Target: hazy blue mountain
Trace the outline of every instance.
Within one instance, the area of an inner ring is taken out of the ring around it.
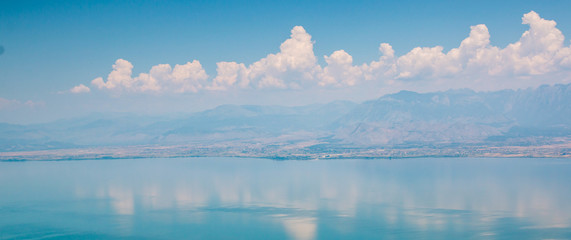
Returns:
[[[542,86],[536,89],[528,89],[516,92],[510,102],[511,106],[509,110],[510,116],[517,120],[519,126],[536,127],[565,126],[571,126],[571,84],[563,85],[559,85],[552,86]]]
[[[34,150],[91,146],[143,144],[149,143],[154,137],[154,133],[148,133],[144,131],[144,126],[165,118],[163,117],[150,117],[133,114],[117,113],[106,113],[108,114],[97,113],[82,118],[64,119],[48,123],[27,125],[0,124],[0,151]]]
[[[336,101],[328,104],[318,104],[295,107],[271,106],[262,106],[246,105],[242,106],[234,105],[223,105],[210,110],[194,114],[187,118],[153,124],[151,128],[169,129],[160,136],[160,142],[187,141],[230,140],[247,140],[253,138],[266,137],[276,137],[287,133],[324,131],[332,122],[340,116],[347,113],[358,104],[346,101]]]
[[[510,126],[514,124],[512,120],[504,114],[503,109],[489,103],[484,94],[480,94],[469,90],[453,91],[421,94],[413,92],[404,91],[394,94],[384,96],[376,100],[366,102],[358,106],[351,112],[339,120],[336,138],[341,139],[345,142],[356,144],[394,144],[428,142],[454,142],[479,141],[491,135],[499,135],[503,131],[507,131]]]
[[[551,138],[571,136],[571,85],[542,86],[536,89],[508,90],[489,92],[475,92],[467,89],[428,93],[403,91],[358,104],[346,101],[337,101],[326,104],[317,104],[293,107],[245,105],[224,105],[208,110],[187,115],[154,117],[120,113],[106,114],[94,114],[81,118],[61,120],[43,124],[21,125],[0,123],[0,151],[14,151],[98,146],[156,144],[161,145],[218,142],[240,142],[261,144],[284,141],[309,141],[314,140],[350,146],[370,146],[387,145],[412,146],[436,144],[487,144],[498,145],[512,143],[523,144],[540,141]]]
[[[491,138],[499,140],[498,136],[513,137],[540,136],[569,136],[571,94],[569,85],[556,85],[515,91],[509,90],[490,92],[476,92],[469,90],[452,90],[444,92],[428,93],[419,93],[404,91],[394,94],[387,95],[375,100],[362,103],[334,124],[337,128],[335,138],[345,143],[360,145],[435,143],[455,143],[460,142],[469,143],[480,142]]]

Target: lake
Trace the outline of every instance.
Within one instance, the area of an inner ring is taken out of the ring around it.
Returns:
[[[169,159],[139,159],[25,162],[0,162],[0,239],[299,239],[303,240],[316,239],[571,239],[571,159],[533,159],[420,158],[416,159],[284,161],[238,158],[175,158]]]

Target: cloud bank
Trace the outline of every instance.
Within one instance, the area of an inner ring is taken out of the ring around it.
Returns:
[[[491,45],[489,32],[487,26],[483,24],[471,26],[469,36],[462,41],[458,47],[445,52],[442,46],[428,47],[417,47],[402,56],[396,56],[391,45],[387,43],[381,43],[378,49],[381,55],[378,60],[358,65],[354,65],[352,56],[343,50],[339,50],[324,58],[326,66],[319,65],[313,50],[314,41],[302,26],[295,26],[291,31],[290,38],[283,42],[278,53],[271,54],[251,64],[232,62],[217,62],[216,76],[210,77],[197,59],[182,65],[160,64],[152,67],[149,72],[133,77],[133,66],[128,60],[118,59],[113,66],[112,72],[104,80],[101,76],[91,81],[91,85],[96,89],[116,92],[165,93],[195,93],[201,91],[221,91],[235,89],[289,89],[354,87],[368,83],[374,83],[381,88],[419,90],[444,90],[450,88],[470,88],[484,90],[525,87],[549,83],[566,83],[570,81],[569,73],[571,69],[571,47],[564,44],[565,38],[561,31],[557,29],[555,21],[543,19],[536,12],[532,11],[522,16],[522,24],[529,25],[529,29],[523,33],[519,40],[503,48]],[[90,89],[82,84],[70,89],[71,93],[88,93]]]
[[[118,91],[139,92],[159,92],[163,91],[170,92],[196,92],[204,87],[208,76],[202,67],[199,61],[195,60],[182,65],[175,65],[173,69],[169,64],[161,64],[153,66],[149,73],[141,73],[136,77],[132,78],[132,72],[133,66],[129,61],[122,59],[118,59],[113,66],[113,70],[108,76],[106,82],[100,77],[92,80],[91,84],[99,89]]]

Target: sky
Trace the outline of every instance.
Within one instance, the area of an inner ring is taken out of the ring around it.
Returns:
[[[571,51],[568,36],[571,32],[570,1],[331,1],[49,1],[0,0],[0,122],[15,123],[34,123],[104,112],[125,112],[150,115],[189,113],[225,104],[300,105],[342,100],[365,101],[402,90],[424,92],[466,88],[481,91],[535,87],[541,84],[571,83]]]

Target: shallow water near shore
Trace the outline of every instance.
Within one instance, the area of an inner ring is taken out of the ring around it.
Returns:
[[[533,159],[420,158],[416,159],[376,160],[278,161],[263,159],[224,158],[180,158],[176,159],[139,159],[33,162],[0,162],[0,239],[303,239],[571,239],[571,159]]]

